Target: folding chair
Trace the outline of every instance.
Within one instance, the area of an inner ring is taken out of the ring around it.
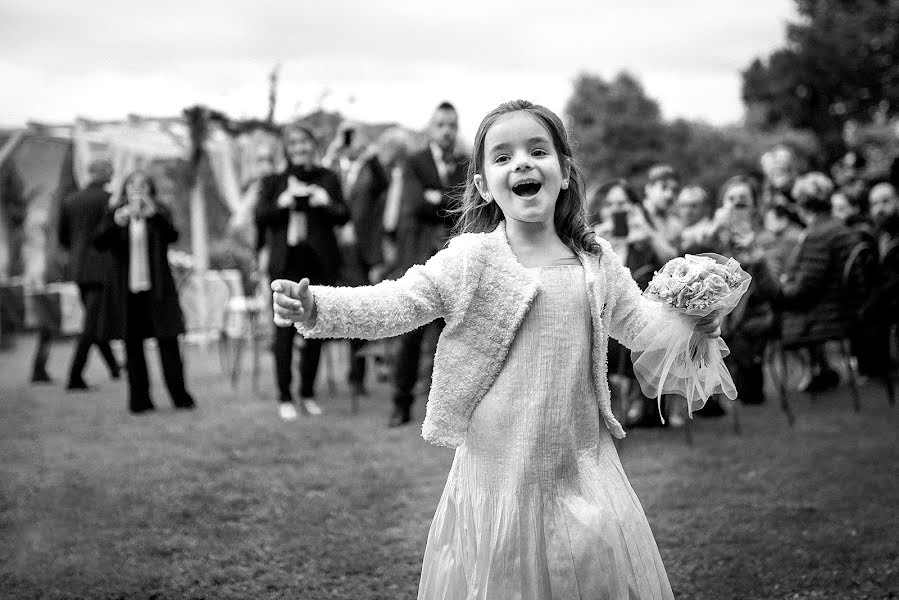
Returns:
[[[857,365],[853,359],[850,338],[853,331],[861,324],[857,315],[846,322],[842,334],[838,336],[792,343],[783,340],[782,335],[777,349],[781,372],[779,387],[781,405],[791,427],[795,424],[795,416],[789,404],[786,381],[787,367],[786,353],[814,344],[825,344],[835,341],[838,345],[839,353],[845,368],[855,412],[861,412],[861,401],[856,376]],[[848,301],[852,300],[853,294],[864,289],[865,283],[875,281],[877,276],[877,254],[872,244],[867,241],[860,241],[853,246],[843,266],[841,274],[842,288]],[[891,405],[894,404],[892,383],[888,372],[883,379]],[[813,399],[815,392],[809,392]]]

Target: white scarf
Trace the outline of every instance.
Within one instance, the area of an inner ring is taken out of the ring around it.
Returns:
[[[129,218],[129,243],[130,247],[129,260],[129,290],[133,293],[148,291],[151,287],[148,248],[148,240],[146,218]]]

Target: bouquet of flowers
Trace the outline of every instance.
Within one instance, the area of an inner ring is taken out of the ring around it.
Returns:
[[[693,411],[702,407],[712,394],[723,393],[730,399],[737,398],[737,392],[723,359],[730,352],[726,344],[721,338],[710,339],[692,334],[694,321],[714,313],[721,317],[731,312],[748,289],[751,279],[736,260],[715,254],[689,255],[673,259],[657,272],[644,293],[645,297],[660,304],[661,308],[673,316],[660,327],[646,327],[634,341],[634,371],[643,392],[648,397],[656,397],[660,405],[662,394],[677,394],[686,398],[690,417]]]

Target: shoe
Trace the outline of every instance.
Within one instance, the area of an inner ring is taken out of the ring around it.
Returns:
[[[53,380],[46,371],[41,371],[33,374],[31,379],[31,383],[53,383]]]
[[[409,409],[394,408],[394,409],[389,419],[388,427],[393,428],[400,427],[411,422],[411,410]]]
[[[144,406],[136,408],[133,407],[129,408],[130,412],[134,415],[137,415],[149,413],[155,411],[155,407],[151,405],[147,406]]]
[[[90,391],[94,388],[82,380],[80,379],[73,381],[69,381],[66,387],[66,391],[73,392],[83,392]]]
[[[686,421],[684,417],[678,413],[673,413],[669,415],[667,422],[668,426],[674,428],[681,428],[686,425]]]
[[[302,401],[302,406],[305,413],[311,416],[318,416],[322,414],[322,410],[315,400],[311,398],[303,398]]]
[[[289,402],[282,402],[279,406],[279,415],[282,420],[287,422],[296,420],[298,416],[297,410],[293,404]]]
[[[121,379],[121,369],[118,369],[110,373],[110,376],[112,380],[117,380]]]
[[[694,411],[693,414],[701,417],[712,418],[725,416],[726,412],[721,404],[716,398],[710,398],[703,408]]]
[[[808,385],[805,390],[807,392],[821,392],[838,386],[839,382],[839,376],[837,372],[831,369],[827,369],[822,371],[816,375],[812,377]]]
[[[747,405],[761,405],[766,402],[766,398],[763,394],[754,395],[742,396],[738,397],[738,399],[742,404]]]
[[[196,403],[192,400],[188,403],[182,403],[174,405],[175,410],[195,410],[197,407]]]
[[[646,402],[641,398],[634,398],[628,408],[626,416],[626,426],[630,427],[635,426],[644,420],[646,409]]]

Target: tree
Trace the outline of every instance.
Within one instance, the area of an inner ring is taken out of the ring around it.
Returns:
[[[576,148],[576,153],[590,183],[595,184],[614,178],[626,178],[640,189],[650,166],[659,163],[669,163],[680,173],[684,183],[701,185],[714,195],[722,183],[731,176],[741,174],[760,176],[759,157],[777,143],[787,143],[796,150],[801,158],[816,164],[821,160],[817,137],[810,132],[781,127],[765,130],[740,127],[719,128],[705,123],[680,119],[669,122],[662,120],[657,102],[646,95],[637,78],[623,72],[609,83],[596,75],[582,74],[576,79],[573,92],[565,110]]]
[[[810,128],[821,136],[830,151],[838,142],[843,123],[850,119],[862,122],[888,118],[899,114],[899,0],[796,0],[801,22],[787,24],[787,45],[764,59],[756,59],[742,72],[743,92],[749,124],[765,129],[786,125],[795,128]]]
[[[645,171],[650,166],[659,161],[664,149],[664,126],[657,102],[647,96],[641,84],[635,77],[623,72],[608,82],[596,75],[580,74],[575,81],[573,92],[566,106],[565,111],[573,136],[581,163],[591,178],[600,179],[615,177],[629,177]]]

